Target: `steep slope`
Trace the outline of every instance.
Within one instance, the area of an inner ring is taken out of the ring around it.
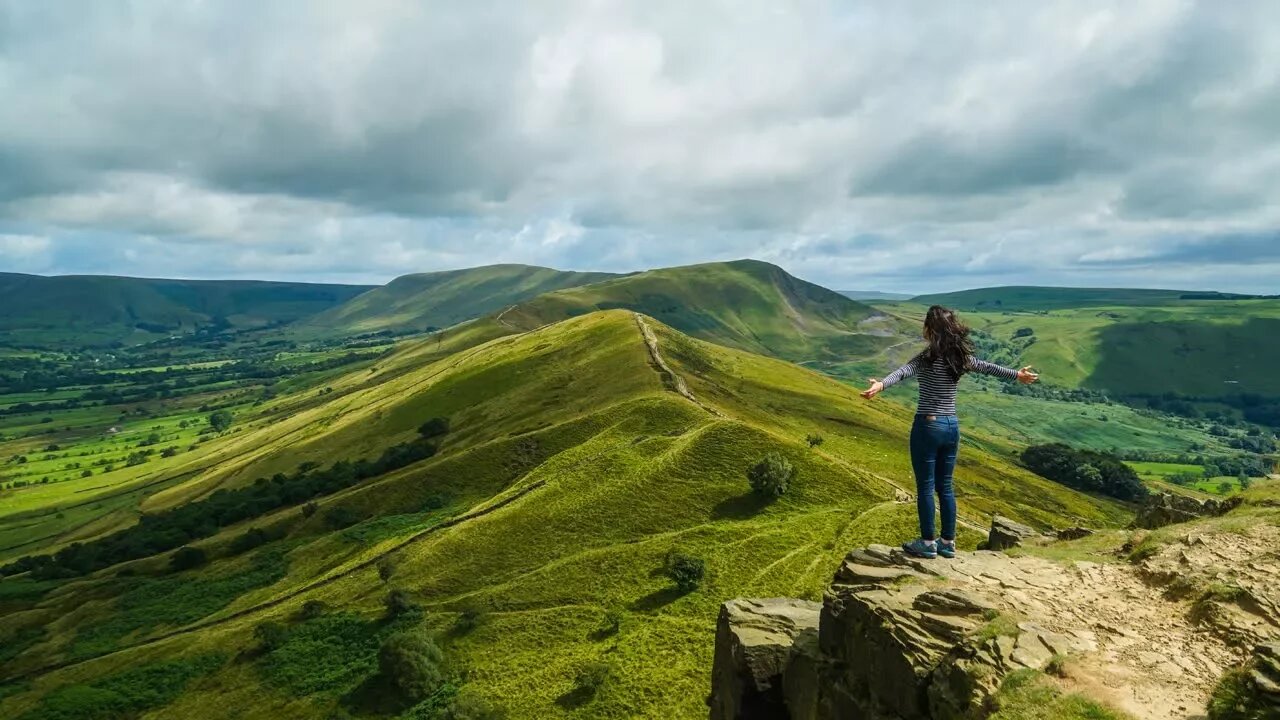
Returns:
[[[819,595],[831,568],[849,547],[907,536],[914,521],[914,506],[895,501],[909,476],[905,450],[910,414],[889,404],[864,402],[839,382],[793,365],[697,340],[630,311],[594,312],[431,360],[432,341],[420,342],[375,368],[336,383],[324,403],[293,396],[275,401],[279,414],[210,445],[206,465],[147,503],[160,509],[310,462],[364,458],[413,437],[424,418],[446,415],[452,426],[435,457],[316,499],[313,511],[288,506],[194,542],[214,559],[207,567],[174,573],[165,555],[141,559],[69,583],[0,579],[0,607],[14,652],[2,675],[23,680],[0,691],[0,715],[42,712],[74,693],[183,661],[200,677],[147,717],[310,718],[347,707],[373,671],[378,638],[397,624],[382,618],[388,589],[401,589],[427,610],[421,626],[435,633],[465,690],[506,708],[512,718],[587,717],[671,718],[701,716],[717,606],[732,595]],[[963,515],[972,527],[997,511],[1039,526],[1126,523],[1126,510],[1038,479],[999,457],[969,448],[959,471]],[[790,492],[771,504],[756,500],[745,483],[746,468],[770,450],[784,454],[799,470]],[[685,593],[672,586],[660,569],[672,550],[702,558],[708,571],[700,588]],[[268,619],[286,624],[286,635],[275,649],[255,651],[254,629]],[[585,665],[603,662],[608,681],[585,696],[575,678]],[[255,550],[236,549],[250,526],[275,539]],[[333,527],[338,514],[359,520],[354,526]],[[810,449],[804,436],[822,434],[826,443]],[[967,528],[962,541],[971,547],[981,535]]]
[[[646,314],[682,332],[723,345],[795,361],[840,360],[872,354],[892,341],[900,328],[873,309],[827,289],[795,278],[776,266],[759,261],[745,260],[651,270],[585,286],[546,294],[501,314],[503,323],[525,329],[598,310],[622,308]]]
[[[490,313],[550,291],[587,284],[615,277],[606,273],[560,271],[547,268],[511,264],[486,266],[461,270],[405,275],[311,319],[297,329],[302,332],[353,334],[382,331],[426,330],[446,327]]]
[[[105,343],[118,340],[127,342],[154,339],[173,333],[185,333],[222,319],[234,326],[253,327],[291,321],[334,307],[370,289],[366,286],[250,281],[193,281],[100,276],[41,276],[5,273],[0,274],[0,328],[9,344],[55,345],[62,341],[79,344]]]

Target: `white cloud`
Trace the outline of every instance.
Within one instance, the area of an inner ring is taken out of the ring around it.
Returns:
[[[1268,2],[1014,2],[685,2],[427,3],[405,0],[244,3],[103,2],[74,7],[0,0],[0,96],[23,99],[0,108],[0,231],[49,237],[58,269],[144,270],[372,277],[500,260],[615,270],[743,256],[773,259],[831,285],[926,289],[934,285],[1060,280],[1155,283],[1181,261],[1148,247],[1280,228],[1280,155],[1273,138],[1280,107],[1280,8]],[[1232,255],[1200,257],[1204,279],[1227,286],[1239,281],[1239,244]],[[132,263],[116,248],[145,246]],[[102,234],[95,251],[84,236]]]

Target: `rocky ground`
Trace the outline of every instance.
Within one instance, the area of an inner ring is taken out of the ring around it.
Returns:
[[[997,521],[996,533],[1003,547],[1026,545],[1015,550],[962,553],[953,560],[919,560],[882,545],[856,550],[845,559],[821,605],[791,600],[735,600],[722,609],[712,701],[712,718],[944,718],[981,716],[990,705],[1003,677],[1018,669],[1046,670],[1065,691],[1078,693],[1142,720],[1204,717],[1212,691],[1225,673],[1244,664],[1259,646],[1280,636],[1280,527],[1242,521],[1168,528],[1158,537],[1121,547],[1125,534],[1117,534],[1114,555],[1092,551],[1073,558],[1072,544],[1039,537]],[[1254,673],[1261,688],[1271,675]]]

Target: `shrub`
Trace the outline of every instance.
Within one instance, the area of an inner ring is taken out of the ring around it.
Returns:
[[[462,610],[455,621],[453,628],[453,632],[457,634],[465,634],[470,632],[480,625],[485,616],[485,612],[479,607],[467,607]]]
[[[402,632],[390,636],[380,647],[378,653],[378,666],[380,675],[405,698],[412,701],[418,701],[430,695],[444,683],[443,654],[436,644],[427,637],[419,633]]]
[[[265,621],[254,627],[254,637],[258,644],[258,649],[264,653],[273,651],[283,645],[288,635],[288,630],[283,624],[273,621]]]
[[[377,568],[380,580],[384,583],[387,583],[393,576],[395,572],[395,565],[388,559],[385,558],[377,563]]]
[[[231,542],[230,547],[231,551],[235,554],[240,554],[261,546],[272,540],[270,534],[263,530],[256,528],[251,528],[244,533],[238,536]]]
[[[329,608],[327,604],[319,600],[307,600],[300,608],[297,614],[298,619],[305,621],[317,618],[325,614]]]
[[[594,633],[595,637],[600,638],[610,637],[617,634],[620,630],[621,624],[623,620],[623,616],[620,611],[611,609],[607,611],[603,617],[600,625]]]
[[[427,439],[443,436],[451,430],[448,418],[436,417],[428,420],[418,427],[419,434],[422,438]]]
[[[810,448],[814,448],[824,443],[824,437],[819,434],[808,434],[806,437],[806,442]]]
[[[301,509],[301,513],[304,518],[309,518],[315,515],[319,509],[319,505],[315,502],[306,502]]]
[[[673,552],[668,555],[665,565],[666,574],[676,585],[681,592],[691,592],[699,587],[705,575],[705,563],[702,559],[678,552]]]
[[[591,661],[579,666],[575,673],[575,690],[587,698],[592,697],[596,694],[605,686],[612,675],[612,668],[606,663],[602,661]]]
[[[789,461],[776,452],[771,452],[754,465],[748,472],[748,480],[753,491],[760,495],[773,498],[780,497],[786,493],[796,473],[795,469]]]
[[[396,618],[408,615],[418,614],[422,613],[422,608],[412,597],[409,593],[401,589],[393,589],[387,595],[384,602],[388,618]]]
[[[184,546],[175,551],[170,558],[170,567],[175,571],[183,571],[202,566],[208,562],[207,553],[202,549],[188,546]]]

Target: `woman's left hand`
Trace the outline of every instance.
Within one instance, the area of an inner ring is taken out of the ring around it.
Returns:
[[[866,399],[872,399],[883,390],[883,385],[879,380],[872,378],[868,380],[871,384],[869,388],[861,393],[861,396]]]

